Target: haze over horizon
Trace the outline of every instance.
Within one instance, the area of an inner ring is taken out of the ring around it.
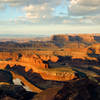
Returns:
[[[3,35],[10,34],[8,35],[16,34],[21,35],[19,34],[25,35],[23,34],[44,35],[49,35],[61,33],[100,33],[100,0],[0,0],[0,34],[5,34]]]

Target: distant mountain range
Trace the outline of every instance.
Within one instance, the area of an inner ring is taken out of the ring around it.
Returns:
[[[0,34],[0,38],[25,38],[38,37],[47,37],[49,35],[47,34],[32,34],[26,33],[28,34]]]

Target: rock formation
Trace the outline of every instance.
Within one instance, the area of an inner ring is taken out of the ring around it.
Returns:
[[[56,56],[52,55],[40,55],[39,57],[44,61],[49,61],[49,60],[53,62],[56,62],[60,59]]]
[[[30,56],[26,56],[24,55],[17,61],[22,62],[23,62],[31,64],[37,68],[48,68],[48,65],[44,64],[42,60],[36,55]]]
[[[95,41],[94,34],[79,34],[79,37],[82,38],[83,41],[86,42],[94,42]]]

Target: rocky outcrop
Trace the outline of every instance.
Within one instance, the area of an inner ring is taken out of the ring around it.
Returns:
[[[39,57],[44,61],[49,61],[49,60],[53,62],[56,62],[60,59],[56,56],[52,55],[40,55]]]
[[[31,64],[37,68],[48,68],[48,65],[43,63],[43,61],[36,55],[30,56],[26,56],[24,55],[17,61],[21,62],[25,63],[23,62]]]
[[[41,75],[43,79],[48,80],[62,81],[66,81],[74,79],[78,76],[75,75],[75,72],[70,68],[65,68],[67,67],[63,68],[54,68],[53,70],[53,68],[45,70],[42,70],[40,74]]]
[[[63,73],[65,72],[57,73],[55,72],[54,74],[48,73],[40,73],[40,75],[41,75],[43,79],[48,80],[62,81],[68,81],[73,79],[77,77],[74,75],[76,74],[67,72]]]

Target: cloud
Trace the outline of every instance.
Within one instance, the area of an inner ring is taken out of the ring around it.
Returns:
[[[90,0],[92,1],[88,0],[80,0],[79,4],[85,6],[93,6],[91,7],[95,6],[94,7],[100,6],[100,0]]]
[[[85,18],[90,20],[95,24],[100,24],[100,14],[93,16],[88,16]]]
[[[12,6],[21,6],[25,5],[23,6],[32,4],[37,5],[47,3],[53,6],[61,4],[62,0],[0,0],[0,3],[6,3]]]
[[[28,22],[30,21],[34,22],[38,22],[39,24],[39,22],[44,23],[42,22],[47,23],[47,21],[51,20],[52,18],[53,20],[52,16],[53,18],[53,13],[56,7],[60,5],[61,5],[61,4],[63,0],[0,0],[0,6],[1,4],[1,3],[10,7],[15,7],[23,11],[24,15],[23,13],[23,16],[20,17],[22,17],[28,21]],[[19,18],[15,18],[18,19],[19,21]],[[32,21],[35,20],[37,21]],[[45,18],[45,22],[44,20]]]
[[[31,19],[40,19],[38,18],[43,19],[44,19],[52,17],[52,13],[54,9],[53,7],[52,9],[52,7],[47,4],[49,3],[43,3],[45,4],[37,5],[32,5],[26,6],[22,9],[27,13],[25,14],[26,18]]]
[[[5,9],[5,5],[1,3],[0,6],[0,10],[4,10]]]
[[[90,0],[92,1],[88,0],[70,0],[69,11],[69,15],[76,16],[81,16],[94,15],[100,13],[100,0]]]
[[[18,16],[17,14],[16,18],[11,19],[10,23],[23,24],[87,24],[100,24],[100,15],[98,15],[100,12],[100,8],[99,3],[100,5],[100,0],[91,0],[91,3],[90,0],[0,0],[0,9],[6,9],[4,8],[9,7],[13,9],[13,7],[18,8],[18,12],[20,12],[22,13]],[[67,6],[68,8],[68,15],[66,14],[67,10]],[[69,1],[69,3],[66,3],[66,1]]]

